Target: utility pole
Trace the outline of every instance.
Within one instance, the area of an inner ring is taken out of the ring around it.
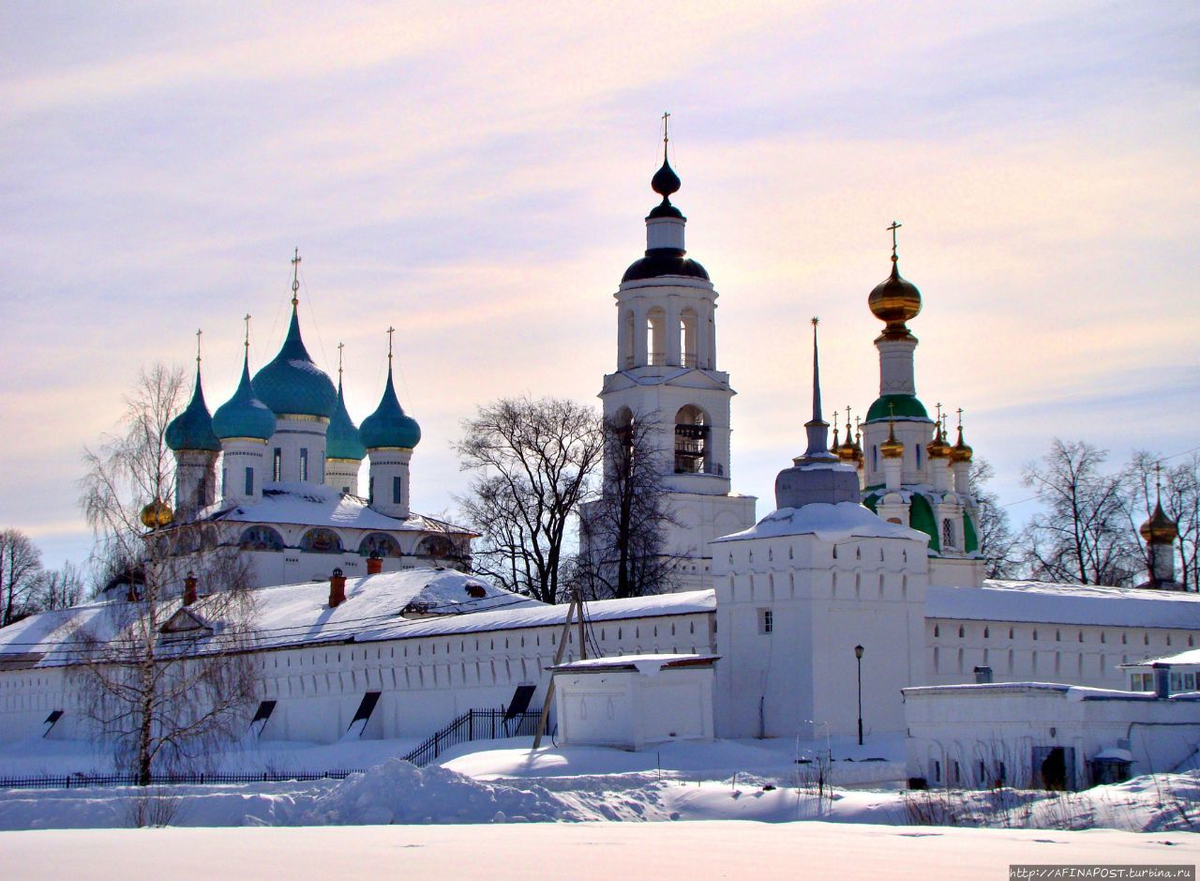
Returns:
[[[563,625],[554,661],[552,666],[556,667],[560,665],[569,639],[572,620],[578,604],[579,608],[579,629],[582,649],[583,624],[582,603],[578,589],[572,592],[572,596]],[[533,752],[540,748],[542,737],[546,728],[550,708],[554,694],[554,680],[552,672],[551,677],[544,700],[532,748]]]

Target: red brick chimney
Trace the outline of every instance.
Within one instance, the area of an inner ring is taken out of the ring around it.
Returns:
[[[183,606],[189,606],[195,603],[197,599],[197,586],[198,582],[194,573],[189,571],[186,576],[184,582],[184,587],[182,599]]]
[[[370,575],[380,574],[382,571],[382,557],[372,553],[367,560],[367,574]]]
[[[341,568],[335,568],[331,574],[330,583],[329,608],[335,608],[346,600],[345,590],[346,579]]]

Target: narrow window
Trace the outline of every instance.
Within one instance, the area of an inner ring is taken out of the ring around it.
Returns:
[[[281,448],[274,448],[273,453],[273,482],[280,482],[282,479],[282,475],[281,471],[282,467],[282,452]]]
[[[308,482],[308,452],[307,448],[300,448],[300,482]]]
[[[254,473],[252,467],[245,467],[245,495],[252,496],[254,492]]]
[[[770,635],[773,631],[773,610],[769,608],[759,609],[759,634]]]
[[[392,487],[393,491],[393,504],[401,504],[402,500],[402,483],[400,475],[393,476],[393,483]]]

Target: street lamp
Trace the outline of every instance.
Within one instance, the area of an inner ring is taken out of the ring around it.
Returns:
[[[858,745],[863,746],[862,693],[862,670],[861,663],[864,651],[864,647],[860,644],[855,646],[854,651],[857,663],[858,703]]]

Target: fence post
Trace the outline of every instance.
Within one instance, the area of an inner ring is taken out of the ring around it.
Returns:
[[[474,709],[468,711],[468,741],[474,741],[474,727],[473,723],[474,717]]]

